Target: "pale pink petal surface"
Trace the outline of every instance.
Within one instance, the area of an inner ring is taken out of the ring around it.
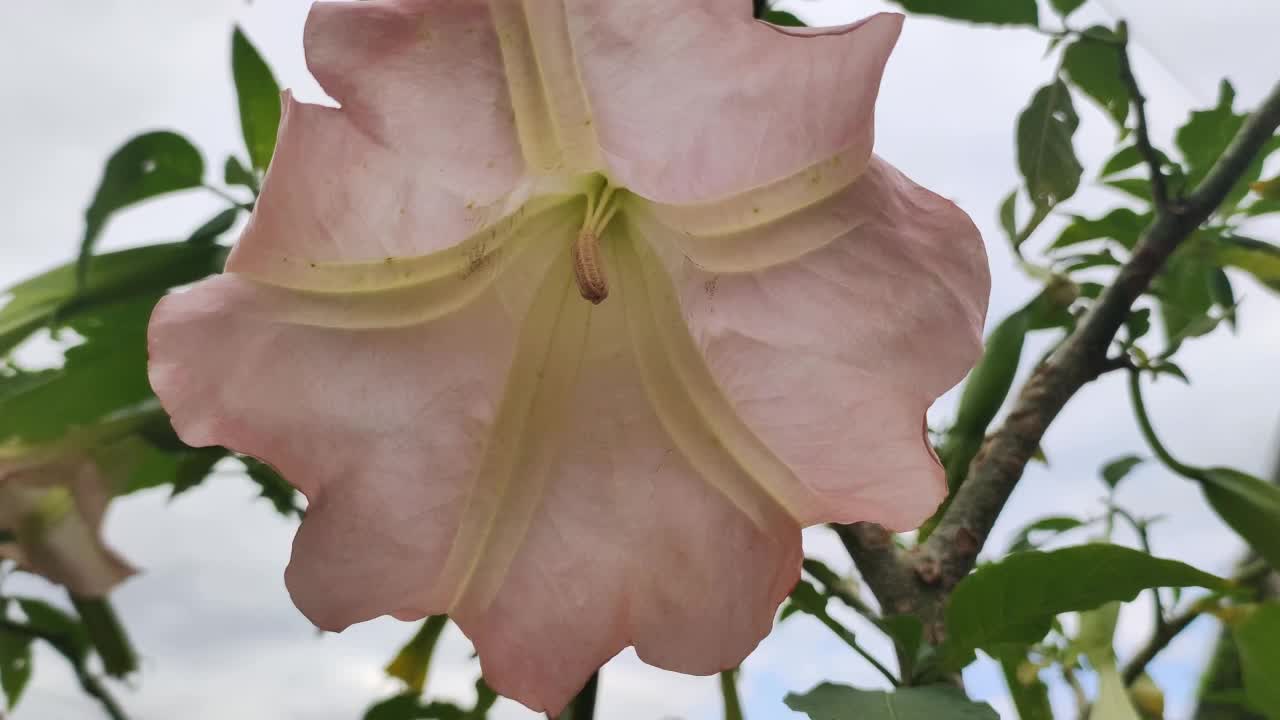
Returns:
[[[251,223],[222,275],[161,301],[150,330],[152,383],[183,439],[194,445],[222,444],[272,463],[311,500],[286,577],[296,603],[319,626],[334,630],[384,614],[405,618],[448,612],[475,643],[489,684],[530,707],[557,714],[596,668],[629,644],[658,667],[704,674],[737,665],[769,631],[775,610],[799,576],[801,526],[830,521],[872,520],[905,529],[922,521],[941,501],[943,480],[923,434],[924,410],[968,369],[978,353],[988,282],[981,240],[962,212],[871,156],[873,107],[880,76],[902,20],[889,14],[831,31],[782,32],[720,2],[564,2],[375,0],[318,5],[306,31],[309,63],[341,110],[288,102],[277,153]]]

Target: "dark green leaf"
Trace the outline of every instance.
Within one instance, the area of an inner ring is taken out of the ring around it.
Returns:
[[[437,642],[448,622],[447,615],[437,615],[427,618],[412,639],[401,648],[397,654],[384,670],[387,675],[405,682],[408,690],[419,695],[424,691],[431,661]]]
[[[1128,334],[1127,344],[1131,345],[1138,340],[1145,336],[1151,330],[1151,312],[1149,308],[1141,308],[1136,310],[1131,311],[1126,318],[1125,323],[1126,330]]]
[[[405,693],[380,702],[371,707],[364,716],[364,720],[462,720],[469,715],[456,705],[444,702],[423,703],[415,693]]]
[[[1064,18],[1068,16],[1084,4],[1085,0],[1051,0],[1051,3],[1055,10]]]
[[[1061,259],[1061,271],[1065,273],[1072,273],[1097,267],[1114,267],[1122,265],[1121,260],[1114,255],[1108,248],[1099,252],[1068,256]]]
[[[61,652],[77,662],[83,663],[91,647],[87,632],[77,619],[65,612],[43,601],[31,598],[17,598],[17,603],[27,617],[27,624],[44,638],[54,643]]]
[[[1280,665],[1280,603],[1268,603],[1255,608],[1247,618],[1233,627],[1233,634],[1238,650],[1244,678],[1244,689],[1250,705],[1271,718],[1280,718],[1280,683],[1276,683],[1276,673]]]
[[[1098,239],[1110,239],[1126,249],[1134,248],[1139,237],[1153,219],[1149,213],[1140,214],[1128,208],[1118,208],[1097,219],[1090,219],[1075,215],[1071,224],[1067,226],[1051,246],[1051,248],[1063,248]]]
[[[1073,196],[1078,189],[1083,170],[1074,152],[1073,137],[1079,122],[1068,88],[1060,79],[1039,90],[1019,119],[1017,135],[1019,167],[1025,179],[1029,195],[1037,205],[1052,206]]]
[[[1011,543],[1008,552],[1023,552],[1036,549],[1031,536],[1041,533],[1047,533],[1058,534],[1082,527],[1086,524],[1075,517],[1059,516],[1052,516],[1039,519],[1025,526],[1015,537]]]
[[[1222,268],[1215,268],[1211,273],[1210,290],[1214,304],[1224,310],[1224,318],[1229,324],[1233,331],[1236,329],[1236,313],[1237,299],[1230,278]]]
[[[1170,375],[1177,378],[1183,382],[1189,384],[1190,380],[1180,366],[1168,361],[1161,361],[1150,366],[1150,370],[1157,375]]]
[[[1114,121],[1122,130],[1128,118],[1130,107],[1130,97],[1127,87],[1122,79],[1121,47],[1116,43],[1095,39],[1098,34],[1112,32],[1107,28],[1099,26],[1092,29],[1094,34],[1083,36],[1067,47],[1063,57],[1063,69],[1071,81],[1098,104]]]
[[[201,485],[213,471],[217,463],[228,456],[228,452],[222,447],[210,447],[208,448],[193,448],[186,451],[170,454],[172,466],[165,484],[172,484],[171,498],[180,495]]]
[[[123,678],[139,669],[136,653],[128,636],[108,598],[83,598],[73,596],[72,600],[89,640],[102,662],[104,671],[112,677]]]
[[[188,140],[172,132],[153,132],[136,137],[128,142],[109,159],[95,196],[85,215],[86,227],[79,254],[77,276],[80,281],[86,280],[95,244],[104,226],[113,213],[147,199],[172,192],[198,187],[203,183],[204,164],[200,153]]]
[[[1113,489],[1139,465],[1145,462],[1144,458],[1134,455],[1128,455],[1109,462],[1101,469],[1101,476],[1106,484]]]
[[[1244,473],[1228,468],[1211,468],[1203,472],[1201,487],[1210,505],[1219,516],[1274,568],[1280,569],[1280,487]]]
[[[55,316],[65,321],[104,305],[139,295],[154,296],[171,287],[187,284],[219,271],[225,252],[224,248],[206,244],[169,243],[136,248],[97,256],[81,293],[76,295],[75,265],[65,265],[25,281],[9,289],[10,301],[0,308],[0,357],[47,323]]]
[[[245,466],[249,478],[258,485],[262,498],[268,500],[278,513],[287,517],[292,516],[300,517],[303,513],[297,502],[297,491],[272,467],[258,460],[247,457],[240,457]]]
[[[0,630],[0,688],[6,699],[7,707],[11,710],[17,705],[30,679],[33,668],[32,664],[31,637],[24,635]]]
[[[893,0],[910,12],[926,15],[933,15],[970,22],[992,24],[1009,24],[1038,26],[1038,8],[1035,0],[967,0],[960,2],[953,0]]]
[[[239,27],[233,32],[232,53],[232,65],[239,106],[243,137],[254,167],[260,170],[266,170],[273,154],[281,116],[280,89],[269,67]]]
[[[215,216],[191,233],[187,239],[187,243],[211,243],[234,226],[240,212],[240,208],[228,208]]]
[[[1242,270],[1252,274],[1259,282],[1280,293],[1280,247],[1256,240],[1239,236],[1227,236],[1219,239],[1216,250],[1216,262],[1226,266]]]
[[[998,653],[1005,644],[1029,645],[1040,641],[1049,630],[1056,615],[1067,612],[1091,610],[1108,602],[1133,600],[1141,591],[1149,588],[1198,586],[1218,590],[1227,589],[1228,582],[1180,562],[1157,558],[1135,550],[1115,545],[1091,544],[1047,552],[1031,551],[1013,554],[999,562],[981,567],[956,587],[946,613],[947,639],[943,652],[945,666],[955,670],[969,663],[976,648]]]
[[[789,27],[804,27],[806,24],[790,12],[774,10],[769,10],[764,13],[762,19],[774,25]]]
[[[1280,213],[1280,200],[1263,199],[1259,199],[1243,209],[1244,213],[1250,217],[1256,217],[1269,214]]]
[[[237,157],[228,157],[224,167],[224,183],[229,185],[246,187],[252,191],[256,197],[260,190],[258,179],[254,172],[246,168]]]
[[[792,710],[806,714],[812,720],[936,720],[943,718],[950,720],[997,720],[998,716],[988,705],[971,701],[959,688],[947,686],[905,687],[892,692],[862,690],[847,686],[824,683],[803,694],[790,694],[785,699],[786,705]]]

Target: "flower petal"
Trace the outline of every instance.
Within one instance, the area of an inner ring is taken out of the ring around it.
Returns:
[[[4,555],[16,560],[26,569],[64,586],[81,597],[103,597],[136,571],[102,542],[100,533],[103,516],[109,500],[108,484],[92,461],[81,458],[71,458],[11,471],[0,467],[0,527],[14,531],[18,539],[17,547],[7,547]]]
[[[581,74],[608,170],[617,183],[649,199],[678,205],[718,200],[789,177],[843,153],[856,169],[866,164],[872,148],[874,106],[883,69],[901,29],[901,15],[881,14],[847,27],[798,34],[750,19],[748,4],[709,0],[566,0],[570,6],[571,31],[581,63]]]
[[[636,224],[655,244],[669,247],[663,258],[678,279],[685,322],[711,373],[744,423],[783,461],[813,495],[812,512],[799,518],[805,524],[870,520],[903,530],[914,527],[934,511],[945,491],[942,473],[923,434],[923,415],[933,400],[961,379],[978,357],[990,280],[981,239],[968,217],[951,203],[911,182],[882,160],[874,159],[862,179],[841,196],[847,205],[837,213],[850,227],[834,240],[791,261],[750,272],[715,273],[696,266],[680,253],[686,237],[653,224]]]
[[[317,3],[309,16],[305,37],[309,67],[325,89],[343,105],[338,109],[301,104],[287,94],[278,145],[253,219],[229,261],[228,268],[265,276],[280,270],[281,257],[313,261],[347,261],[423,255],[450,246],[479,231],[492,215],[488,208],[516,190],[526,172],[494,20],[485,4],[462,0],[372,0],[368,2]]]

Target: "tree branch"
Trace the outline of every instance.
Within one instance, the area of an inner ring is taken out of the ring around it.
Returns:
[[[1136,300],[1146,291],[1175,249],[1214,213],[1280,124],[1280,83],[1248,119],[1204,181],[1183,202],[1177,213],[1159,214],[1143,234],[1133,254],[1067,340],[1034,373],[1021,390],[1005,423],[987,439],[971,466],[967,481],[959,488],[933,534],[924,544],[904,555],[891,545],[876,544],[865,529],[844,530],[840,536],[883,607],[912,608],[932,631],[940,621],[941,607],[949,590],[972,570],[977,555],[1050,425],[1076,392],[1111,366],[1106,353]],[[939,637],[930,631],[932,641]]]
[[[1127,23],[1120,21],[1119,32],[1123,42],[1119,50],[1120,69],[1123,80],[1128,89],[1137,119],[1136,146],[1149,168],[1151,185],[1154,204],[1157,214],[1169,212],[1173,209],[1170,204],[1165,176],[1160,155],[1151,143],[1146,108],[1146,97],[1142,92],[1132,68],[1129,52],[1128,31]]]

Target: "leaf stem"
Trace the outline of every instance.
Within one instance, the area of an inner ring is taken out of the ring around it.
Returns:
[[[1159,460],[1168,468],[1177,474],[1192,480],[1200,480],[1203,476],[1202,471],[1178,461],[1161,442],[1156,434],[1145,405],[1141,391],[1140,373],[1132,369],[1129,374],[1129,392],[1132,406],[1141,431],[1149,447]]]

